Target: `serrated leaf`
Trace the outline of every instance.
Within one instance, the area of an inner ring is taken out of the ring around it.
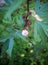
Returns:
[[[35,10],[37,14],[41,17],[47,17],[48,16],[48,12],[45,11],[48,10],[48,2],[44,4],[44,5],[40,7],[40,3],[39,0],[37,0],[36,3],[37,6],[35,6]]]
[[[46,35],[48,36],[48,30],[47,32],[48,28],[48,25],[42,24],[41,25]]]
[[[3,23],[12,24],[14,23],[13,19],[11,17],[10,15],[10,17],[5,19],[4,17],[3,22]]]
[[[48,12],[40,12],[38,13],[40,17],[47,17],[48,16]]]
[[[48,2],[46,3],[41,7],[39,11],[44,11],[48,9]]]
[[[11,30],[11,31],[8,30],[9,32],[11,32],[11,35],[8,36],[5,36],[0,38],[0,42],[5,42],[8,39],[12,37],[15,37],[15,33],[17,31]],[[12,31],[12,32],[11,31]]]
[[[15,0],[14,2],[9,8],[5,16],[5,18],[10,17],[10,16],[13,12],[13,11],[17,10],[20,5],[21,4],[23,0],[18,1],[20,0]]]

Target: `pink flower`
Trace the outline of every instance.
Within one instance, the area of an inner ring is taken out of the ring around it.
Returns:
[[[22,34],[23,36],[27,36],[28,34],[28,32],[25,28],[23,31],[22,29]]]

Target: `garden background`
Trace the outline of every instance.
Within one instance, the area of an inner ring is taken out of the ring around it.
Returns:
[[[48,65],[48,0],[0,0],[0,65]]]

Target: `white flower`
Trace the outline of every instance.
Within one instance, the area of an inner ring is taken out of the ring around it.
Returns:
[[[36,13],[34,10],[29,10],[32,12],[32,16],[37,20],[39,21],[43,21],[43,19],[37,14]]]
[[[35,17],[38,21],[43,21],[43,19],[39,17],[40,16],[36,14]]]
[[[23,31],[22,29],[22,34],[23,36],[27,36],[28,34],[28,32],[25,28]]]

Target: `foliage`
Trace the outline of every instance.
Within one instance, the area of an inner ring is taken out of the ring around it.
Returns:
[[[1,51],[0,56],[1,61],[0,64],[4,65],[6,64],[6,60],[4,62],[4,58],[6,58],[8,62],[7,63],[10,63],[7,65],[20,65],[18,64],[23,65],[38,65],[39,62],[39,65],[48,65],[48,61],[47,63],[48,57],[48,2],[44,3],[42,0],[40,3],[40,0],[35,0],[37,1],[31,0],[30,2],[30,6],[29,4],[30,10],[36,11],[35,12],[42,20],[43,21],[36,20],[38,19],[34,17],[34,13],[32,17],[32,14],[28,16],[28,20],[31,20],[32,24],[30,26],[28,22],[28,24],[26,24],[26,28],[24,29],[27,29],[29,33],[27,37],[26,35],[26,37],[22,35],[22,31],[26,22],[26,20],[22,18],[24,17],[22,16],[26,16],[27,15],[26,10],[27,12],[27,7],[26,0],[22,1],[24,0],[5,0],[6,4],[4,4],[1,6],[0,7],[0,15],[1,13],[0,18],[0,45],[1,49],[0,47]],[[2,63],[3,61],[4,63],[4,64]]]

